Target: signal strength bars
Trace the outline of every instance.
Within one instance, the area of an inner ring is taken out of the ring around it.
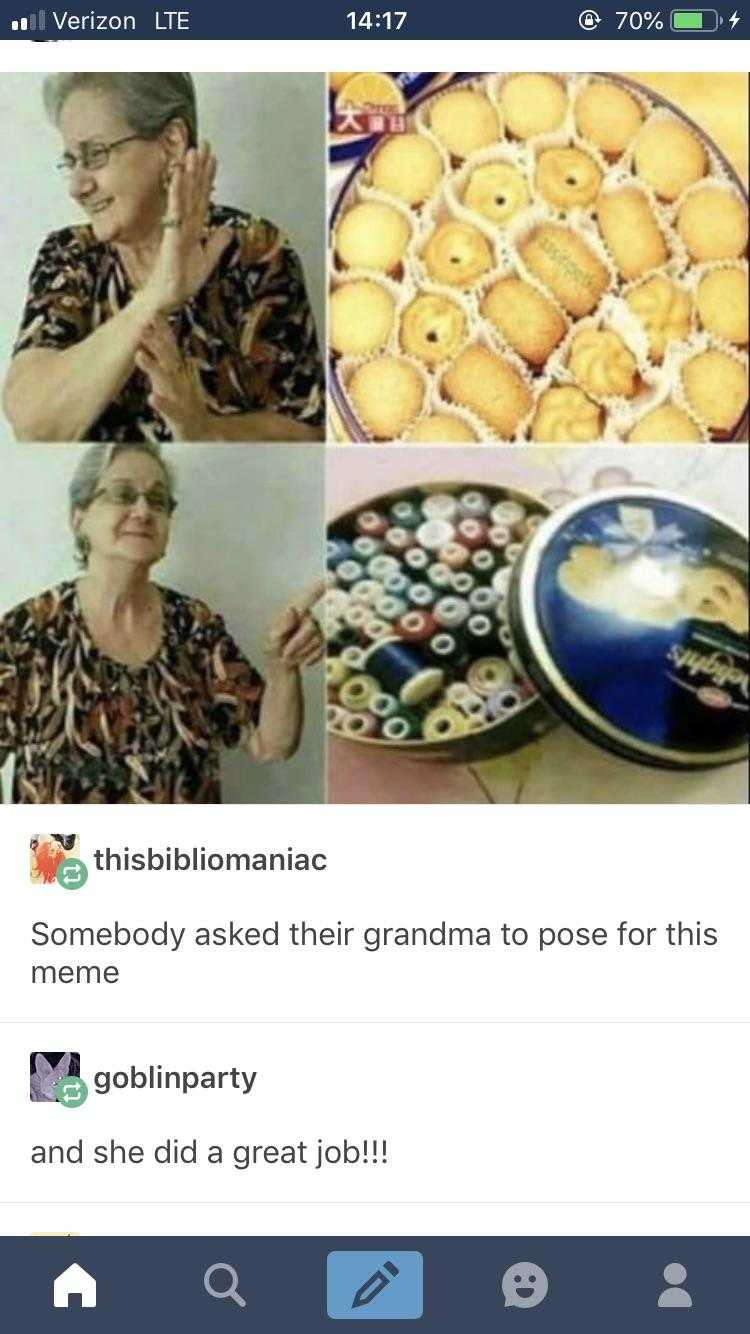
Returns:
[[[11,20],[11,27],[12,31],[44,32],[46,25],[46,10],[41,10],[27,16]]]

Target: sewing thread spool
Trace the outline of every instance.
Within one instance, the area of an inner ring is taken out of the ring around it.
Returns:
[[[363,672],[365,655],[363,648],[356,645],[351,645],[344,648],[340,655],[340,659],[349,672]]]
[[[428,583],[420,582],[412,584],[408,591],[408,602],[413,606],[423,609],[432,606],[436,598],[436,592]]]
[[[437,590],[446,590],[450,588],[451,580],[451,571],[447,566],[437,561],[429,566],[427,572],[427,577],[430,584]]]
[[[430,519],[420,525],[416,534],[419,544],[429,552],[437,552],[453,540],[455,532],[453,524],[444,519]]]
[[[364,636],[370,642],[375,642],[389,637],[393,631],[390,622],[374,615],[372,615],[365,623],[363,627]]]
[[[451,665],[458,661],[462,652],[462,647],[456,635],[447,631],[439,631],[430,638],[428,645],[428,651],[435,661],[442,664]]]
[[[449,595],[438,600],[435,605],[433,611],[436,622],[441,626],[447,629],[455,629],[462,625],[469,615],[469,605],[467,601],[460,597]]]
[[[351,558],[353,552],[353,548],[351,544],[343,539],[339,538],[335,538],[327,540],[326,553],[326,561],[328,569],[333,570],[344,560]]]
[[[518,542],[515,542],[508,545],[505,550],[505,558],[508,564],[509,565],[513,565],[520,555],[522,550],[522,544]]]
[[[437,631],[437,623],[434,617],[430,612],[420,609],[413,609],[408,611],[396,622],[395,629],[400,637],[408,643],[418,643],[426,640]]]
[[[506,596],[508,591],[512,574],[512,570],[510,566],[502,566],[496,570],[492,577],[491,584],[494,591],[500,596]]]
[[[415,535],[412,531],[402,527],[391,527],[386,531],[384,540],[387,550],[399,555],[405,553],[416,541]]]
[[[342,615],[350,602],[350,595],[347,590],[339,587],[335,587],[327,590],[324,595],[323,605],[325,614],[337,617]]]
[[[397,713],[399,706],[398,701],[395,696],[384,692],[378,692],[371,697],[370,702],[370,712],[376,717],[382,720],[389,718]]]
[[[444,672],[429,661],[418,646],[394,638],[378,644],[367,655],[366,664],[368,671],[379,683],[378,690],[395,695],[404,706],[414,707],[441,690],[444,682]],[[406,615],[425,615],[415,612]]]
[[[509,661],[499,657],[488,656],[474,661],[470,666],[466,675],[467,684],[478,694],[486,698],[512,684],[513,674]]]
[[[470,567],[474,574],[481,578],[489,578],[497,566],[497,557],[494,551],[489,548],[481,548],[472,553],[470,559]]]
[[[476,584],[476,578],[469,570],[462,570],[453,574],[451,580],[451,591],[460,597],[464,598],[468,597],[473,590]]]
[[[523,702],[523,697],[521,691],[515,687],[508,687],[491,695],[485,702],[484,710],[486,718],[490,721],[498,721],[516,710]]]
[[[358,561],[351,559],[345,559],[338,564],[335,571],[337,580],[341,586],[348,588],[352,586],[363,577],[364,571],[363,567]]]
[[[381,734],[384,739],[394,742],[406,741],[414,736],[416,730],[413,721],[402,715],[396,715],[385,720],[382,725]]]
[[[394,525],[405,528],[416,529],[420,524],[422,517],[420,509],[416,502],[406,499],[394,502],[390,509],[390,517]]]
[[[382,551],[383,547],[382,540],[367,536],[357,536],[352,543],[352,550],[354,557],[366,563]]]
[[[430,555],[422,548],[416,545],[408,548],[404,554],[404,564],[409,570],[420,573],[426,570],[430,563]]]
[[[497,595],[492,588],[485,585],[481,585],[474,588],[469,595],[469,600],[470,608],[475,612],[485,612],[494,611],[497,601]]]
[[[517,532],[520,540],[527,541],[537,529],[545,520],[545,516],[540,514],[530,514],[518,526]]]
[[[375,603],[380,596],[382,591],[382,586],[378,581],[370,579],[360,579],[357,583],[352,586],[351,592],[352,602],[355,604],[361,604],[370,607],[374,607]]]
[[[490,517],[492,525],[501,525],[512,529],[526,518],[526,508],[520,503],[512,499],[505,499],[492,506],[490,513]]]
[[[361,535],[379,538],[384,537],[388,527],[388,521],[384,515],[374,510],[366,510],[361,512],[356,516],[355,525],[357,532]]]
[[[404,598],[391,595],[384,592],[378,599],[374,609],[377,616],[387,621],[394,621],[404,614],[407,609],[408,604]]]
[[[346,610],[343,619],[346,626],[353,630],[359,631],[363,628],[370,615],[370,609],[363,604],[352,603]]]
[[[343,684],[339,693],[339,701],[342,706],[351,712],[358,712],[368,709],[370,701],[379,690],[379,682],[374,676],[367,674],[359,674],[350,677]]]
[[[468,518],[484,518],[490,511],[490,500],[485,494],[477,490],[466,490],[459,498],[458,507],[460,516]]]
[[[495,605],[495,615],[497,620],[502,623],[506,622],[508,618],[508,605],[507,598],[501,595],[497,597]]]
[[[357,712],[349,715],[343,722],[342,728],[344,736],[353,737],[372,737],[377,735],[379,731],[379,722],[370,712]]]
[[[455,541],[451,541],[439,549],[439,562],[445,565],[454,572],[463,568],[468,563],[470,556],[469,548]]]
[[[327,658],[325,668],[326,683],[328,687],[336,689],[342,685],[349,675],[350,672],[341,655]]]
[[[422,736],[427,741],[446,741],[463,735],[467,732],[466,717],[458,709],[448,705],[440,705],[426,714],[422,726]]]
[[[457,529],[457,537],[460,542],[471,550],[477,549],[485,545],[488,537],[488,525],[484,519],[472,518],[464,518],[459,523]]]
[[[426,497],[422,503],[422,513],[427,520],[438,519],[452,521],[457,514],[458,506],[456,499],[453,495],[446,493],[435,493]]]
[[[358,631],[339,620],[327,617],[324,623],[324,636],[329,647],[339,649],[354,644],[358,637]]]
[[[395,556],[384,553],[379,553],[368,562],[367,569],[367,573],[371,578],[379,580],[383,583],[389,576],[401,573],[400,561]]]
[[[345,720],[349,715],[347,711],[339,705],[332,703],[327,706],[326,713],[326,720],[329,727],[336,731],[343,730],[343,725]]]
[[[494,525],[489,529],[488,536],[488,543],[491,548],[498,551],[502,551],[508,546],[512,539],[512,534],[510,529],[504,525]]]
[[[497,639],[503,649],[508,650],[513,647],[513,636],[508,622],[501,622],[498,627],[497,634]]]
[[[490,644],[496,627],[490,617],[483,613],[475,613],[470,615],[466,623],[466,634],[469,641],[476,647],[481,647]]]
[[[406,597],[410,583],[409,578],[400,570],[386,576],[383,580],[383,587],[386,593],[398,597]]]

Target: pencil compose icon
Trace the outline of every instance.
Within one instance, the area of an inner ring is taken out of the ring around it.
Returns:
[[[398,1267],[390,1260],[386,1260],[380,1269],[374,1272],[360,1287],[355,1294],[352,1304],[353,1310],[367,1305],[377,1297],[399,1273]]]

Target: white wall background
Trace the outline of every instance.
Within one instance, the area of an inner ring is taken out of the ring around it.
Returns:
[[[195,73],[200,135],[208,139],[218,156],[216,200],[267,217],[282,228],[301,257],[322,348],[324,332],[325,290],[325,102],[324,75],[316,73]],[[19,325],[26,294],[28,276],[41,243],[50,232],[82,220],[80,211],[67,194],[66,183],[54,169],[60,154],[59,134],[46,120],[42,102],[43,73],[5,74],[0,84],[0,367],[6,362]]]
[[[166,446],[164,454],[176,471],[178,504],[167,557],[153,569],[155,582],[201,598],[225,617],[229,629],[243,651],[260,667],[260,641],[267,618],[320,575],[323,564],[323,448],[319,446],[189,446]],[[0,514],[0,614],[29,597],[78,573],[68,520],[67,488],[80,454],[80,446],[33,446],[5,446]],[[257,765],[242,753],[225,752],[222,763],[224,802],[320,802],[323,797],[324,733],[322,667],[317,667],[304,674],[307,722],[300,752],[284,764]],[[12,759],[2,774],[5,801],[9,799]]]

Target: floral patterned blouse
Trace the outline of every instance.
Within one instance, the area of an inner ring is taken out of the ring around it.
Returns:
[[[75,581],[68,581],[26,601],[0,618],[0,764],[11,751],[15,754],[14,801],[21,803],[211,803],[220,801],[219,748],[237,746],[245,730],[257,725],[263,681],[242,655],[220,617],[200,601],[161,587],[164,626],[161,647],[144,667],[127,667],[100,653],[91,640],[81,610]]]
[[[211,205],[209,227],[231,226],[235,236],[202,289],[169,320],[183,354],[196,362],[209,410],[221,416],[263,410],[276,411],[312,426],[320,426],[324,416],[324,376],[301,266],[296,255],[273,224],[229,208]],[[42,245],[30,278],[29,293],[13,355],[30,348],[64,349],[81,341],[130,302],[134,292],[115,248],[97,241],[90,226],[81,224],[52,233]],[[136,369],[115,399],[87,430],[88,441],[169,441],[173,436],[162,418],[148,403],[149,383],[143,372]]]

